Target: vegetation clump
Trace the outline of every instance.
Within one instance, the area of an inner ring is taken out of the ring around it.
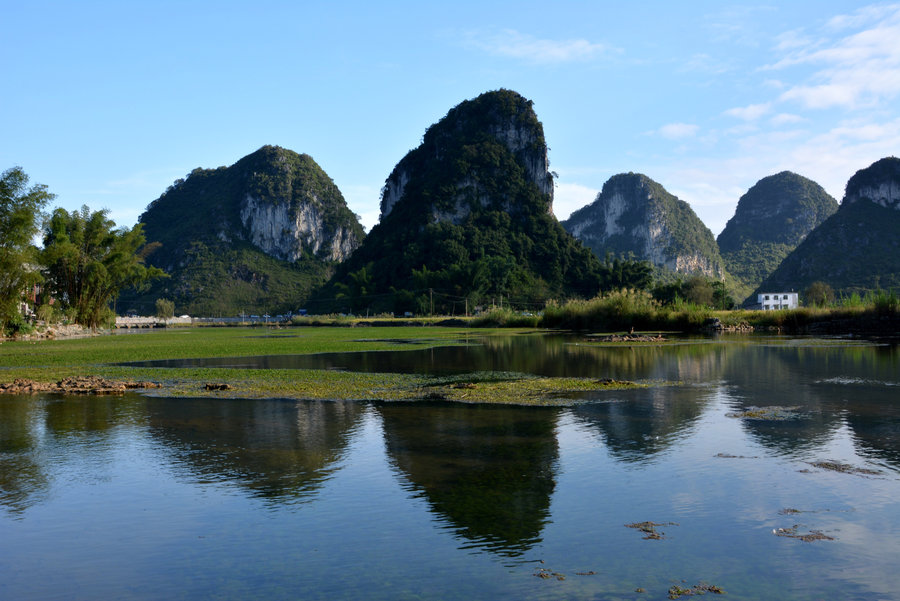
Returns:
[[[797,418],[799,415],[797,411],[799,406],[787,407],[780,406],[760,407],[751,406],[741,411],[730,412],[725,415],[728,417],[746,419],[773,421],[783,421]]]
[[[43,266],[45,294],[59,302],[63,311],[68,312],[76,323],[93,328],[107,324],[115,318],[109,306],[123,288],[141,288],[152,280],[166,275],[161,269],[145,265],[143,253],[145,242],[142,225],[138,224],[131,228],[116,229],[113,221],[108,219],[106,210],[92,212],[86,205],[79,211],[68,212],[60,207],[54,211],[45,228],[40,259]]]
[[[713,314],[712,309],[679,302],[672,305],[664,304],[654,298],[649,292],[631,289],[623,289],[601,294],[590,300],[573,300],[563,304],[552,302],[545,307],[540,325],[544,327],[583,330],[592,329],[610,331],[633,330],[680,331],[694,331],[702,329],[703,325]]]
[[[158,318],[163,319],[168,319],[174,317],[174,312],[175,306],[173,301],[164,298],[156,299],[155,306],[156,311],[155,313]]]
[[[795,525],[789,528],[779,528],[773,531],[778,537],[792,538],[800,540],[804,542],[809,542],[825,540],[834,540],[834,537],[825,534],[819,530],[810,530],[806,532],[799,532],[800,525]]]
[[[701,583],[688,588],[674,585],[668,589],[668,599],[678,599],[685,596],[703,595],[707,593],[721,594],[725,594],[725,592],[721,587],[711,584]]]
[[[560,581],[564,581],[566,578],[564,574],[551,570],[541,567],[539,567],[534,569],[534,576],[538,577],[545,580],[554,579]]]
[[[839,461],[827,460],[823,460],[821,461],[811,462],[810,465],[821,469],[843,473],[862,475],[878,475],[882,473],[877,470],[856,467]]]
[[[660,540],[665,538],[664,532],[658,530],[659,527],[664,526],[677,526],[678,524],[673,522],[657,523],[650,521],[646,521],[642,522],[637,522],[624,525],[628,528],[636,529],[644,533],[643,540]]]
[[[483,372],[479,374],[471,374],[426,382],[421,389],[420,396],[425,399],[472,403],[511,404],[524,405],[571,405],[574,394],[606,390],[616,390],[646,387],[646,384],[610,379],[547,377],[537,377],[520,374],[498,374],[494,372]]]

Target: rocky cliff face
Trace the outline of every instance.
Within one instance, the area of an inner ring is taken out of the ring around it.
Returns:
[[[877,289],[891,290],[900,287],[900,190],[900,159],[889,157],[878,161],[869,167],[857,172],[848,182],[845,196],[838,210],[813,231],[788,255],[771,275],[765,279],[757,290],[788,290],[803,291],[814,281],[822,281],[832,286],[836,292],[845,294]]]
[[[240,212],[241,222],[246,230],[250,241],[268,255],[290,262],[295,262],[308,252],[325,260],[339,262],[347,258],[358,245],[361,240],[349,224],[328,226],[325,222],[323,211],[319,208],[321,202],[314,194],[308,202],[300,202],[293,206],[285,202],[275,204],[247,193],[242,201]]]
[[[885,208],[900,210],[900,160],[895,157],[888,157],[878,161],[865,170],[858,171],[848,182],[845,196],[842,202],[842,206],[861,201],[868,201]]]
[[[148,257],[148,262],[167,271],[171,277],[156,285],[149,293],[174,299],[179,312],[261,311],[274,311],[278,307],[294,307],[313,286],[323,283],[334,263],[345,260],[362,241],[364,232],[356,217],[349,209],[336,185],[311,157],[275,146],[265,146],[228,167],[194,170],[185,179],[176,181],[161,197],[150,204],[141,219],[148,242],[157,248]]]
[[[853,195],[846,198],[844,202],[855,202],[861,200],[867,200],[886,208],[900,210],[900,183],[895,181],[891,181],[872,186],[864,186],[854,191]]]
[[[598,257],[604,257],[608,251],[614,255],[633,254],[636,259],[648,261],[658,267],[685,274],[698,273],[717,278],[723,276],[723,264],[712,234],[695,214],[688,204],[671,195],[659,184],[644,175],[629,173],[614,176],[607,181],[593,203],[573,213],[568,220],[562,222],[563,227],[592,250]]]
[[[327,261],[343,261],[359,245],[363,236],[359,224],[348,208],[338,188],[311,157],[276,147],[266,147],[238,162],[234,167],[245,170],[246,189],[240,197],[239,214],[246,238],[268,255],[291,262],[297,261],[306,253]]]
[[[804,238],[838,209],[838,203],[818,184],[797,174],[786,171],[761,179],[740,198],[734,215],[729,221],[717,240],[728,271],[743,284],[745,294],[761,283]]]

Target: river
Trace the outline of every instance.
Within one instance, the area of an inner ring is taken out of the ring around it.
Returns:
[[[682,591],[708,592],[718,586],[734,599],[900,599],[900,352],[895,345],[768,337],[687,341],[662,346],[606,347],[551,337],[521,336],[488,339],[465,347],[293,358],[298,377],[330,360],[332,368],[457,373],[472,369],[674,382],[678,385],[598,393],[569,407],[519,407],[425,403],[191,400],[132,395],[120,397],[0,396],[0,599],[386,599],[665,599]]]

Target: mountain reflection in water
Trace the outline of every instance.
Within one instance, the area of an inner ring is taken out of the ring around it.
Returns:
[[[235,482],[250,493],[274,503],[305,499],[314,493],[329,476],[340,459],[364,412],[364,406],[357,403],[337,401],[331,402],[315,401],[303,402],[281,401],[238,402],[204,399],[194,400],[158,399],[148,405],[147,415],[149,430],[153,438],[161,442],[178,470],[189,473],[191,478],[203,481]]]
[[[674,581],[711,582],[740,599],[876,598],[900,601],[898,518],[900,483],[900,358],[896,347],[773,338],[711,340],[663,346],[605,347],[553,336],[542,351],[540,336],[506,336],[451,350],[368,353],[355,367],[379,368],[426,353],[429,366],[454,358],[449,368],[666,380],[676,385],[589,393],[569,407],[517,407],[418,402],[352,402],[122,397],[0,396],[0,597],[31,599],[356,598],[528,599],[563,598],[631,598],[638,587],[661,599]],[[626,524],[648,520],[664,524],[665,540],[645,540]],[[782,420],[734,417],[753,408],[791,408]],[[778,528],[820,532],[832,539],[805,542],[777,536]],[[565,573],[565,581],[534,578]],[[850,466],[845,474],[820,465]]]
[[[511,556],[521,555],[539,541],[542,528],[549,518],[550,500],[554,487],[558,448],[555,435],[556,409],[407,403],[378,405],[388,456],[407,482],[428,501],[433,511],[450,522],[459,534],[471,544]]]

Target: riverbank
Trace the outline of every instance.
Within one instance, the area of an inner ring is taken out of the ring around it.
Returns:
[[[25,342],[94,337],[109,332],[108,330],[101,330],[88,328],[75,324],[68,325],[58,324],[47,326],[39,326],[32,331],[26,334],[20,334],[13,337],[0,337],[0,343],[5,342],[12,342],[16,341]]]
[[[40,382],[28,379],[17,378],[11,382],[0,383],[0,394],[16,395],[45,393],[72,394],[108,395],[123,394],[130,390],[138,390],[157,389],[161,388],[161,384],[155,382],[126,380],[122,381],[115,381],[102,378],[98,376],[67,377],[55,382]]]

